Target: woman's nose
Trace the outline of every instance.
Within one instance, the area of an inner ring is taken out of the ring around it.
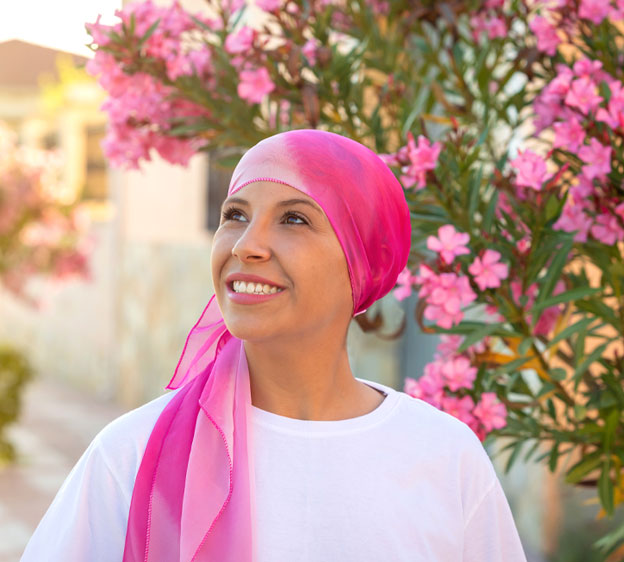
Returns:
[[[243,261],[263,261],[270,258],[271,252],[268,240],[268,235],[265,229],[259,224],[249,223],[233,246],[232,251],[232,255]]]

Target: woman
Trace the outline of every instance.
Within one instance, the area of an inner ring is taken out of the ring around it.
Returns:
[[[411,238],[409,213],[400,184],[378,156],[358,143],[335,134],[312,130],[299,130],[276,135],[259,143],[245,154],[234,171],[220,226],[214,237],[211,261],[215,294],[190,334],[169,388],[178,389],[118,419],[99,434],[70,475],[28,545],[22,561],[217,561],[221,562],[420,561],[514,562],[525,560],[509,509],[492,466],[477,438],[464,424],[424,403],[382,385],[353,378],[346,353],[346,334],[351,318],[391,290],[407,261]]]

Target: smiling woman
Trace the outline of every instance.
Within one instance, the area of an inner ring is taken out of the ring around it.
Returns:
[[[430,406],[385,386],[354,378],[345,348],[349,321],[391,290],[407,261],[411,234],[410,219],[402,188],[386,165],[371,151],[350,139],[317,130],[298,130],[269,137],[246,153],[235,169],[211,253],[214,295],[189,335],[169,388],[176,390],[124,416],[103,430],[76,466],[31,540],[22,560],[221,562],[421,561],[512,562],[525,560],[505,497],[482,445],[467,426]]]

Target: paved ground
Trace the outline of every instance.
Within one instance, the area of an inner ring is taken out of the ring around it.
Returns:
[[[68,473],[97,432],[110,421],[122,413],[118,406],[96,401],[75,390],[40,378],[29,386],[25,395],[24,410],[20,422],[11,428],[10,434],[18,449],[19,460],[13,465],[0,469],[0,562],[17,562],[30,536]]]

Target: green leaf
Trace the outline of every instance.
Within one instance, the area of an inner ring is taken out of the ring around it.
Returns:
[[[594,295],[603,291],[603,288],[582,287],[578,287],[568,291],[549,297],[538,303],[534,304],[531,308],[532,311],[540,311],[551,306],[566,302],[575,301],[591,295]]]
[[[549,415],[550,415],[551,419],[556,420],[558,419],[557,413],[554,404],[553,400],[549,398],[547,401],[547,407]]]
[[[187,12],[187,15],[201,28],[206,31],[213,32],[215,31],[207,24],[195,16]]]
[[[512,451],[507,460],[504,470],[507,474],[517,459],[521,451],[525,441],[517,441],[514,446]]]
[[[554,473],[556,469],[559,456],[559,449],[560,443],[556,442],[552,448],[549,457],[548,466],[550,471]]]
[[[578,403],[574,405],[574,415],[577,420],[582,421],[586,418],[587,414],[587,407]]]
[[[573,375],[573,379],[577,380],[587,369],[592,363],[601,357],[608,345],[608,342],[599,346],[595,349],[587,356],[583,359],[577,367]]]
[[[466,350],[471,346],[476,343],[482,340],[487,336],[491,334],[500,329],[500,325],[496,323],[491,324],[485,324],[471,332],[467,334],[461,345],[459,346],[458,351],[460,353]]]
[[[597,468],[601,463],[601,451],[596,451],[586,456],[573,466],[567,473],[565,477],[565,481],[572,484],[578,483],[586,475]]]
[[[514,371],[532,359],[531,355],[526,357],[522,357],[511,361],[502,365],[494,370],[492,374],[501,374],[510,373]]]
[[[603,438],[603,447],[606,453],[611,451],[615,439],[615,435],[619,420],[620,415],[618,409],[612,409],[605,418],[605,422]]]
[[[487,124],[486,126],[480,135],[477,141],[476,145],[477,147],[483,145],[487,139],[489,134],[489,127]]]
[[[614,551],[617,546],[624,542],[624,522],[619,527],[604,536],[594,543],[594,546],[604,554],[609,554]]]
[[[495,213],[497,206],[499,194],[499,190],[493,192],[493,194],[489,202],[483,219],[482,226],[482,230],[487,233],[491,233],[491,230]]]
[[[150,38],[157,28],[160,22],[160,18],[159,18],[149,27],[145,33],[141,38],[138,43],[138,50],[140,50],[148,39]]]
[[[613,326],[617,328],[619,327],[619,321],[612,308],[602,301],[595,299],[589,300],[581,300],[576,303],[576,307],[580,310],[593,313],[595,315],[601,318]]]
[[[591,323],[595,321],[595,318],[589,318],[585,317],[580,320],[572,325],[567,327],[553,337],[547,344],[547,349],[553,346],[561,341],[566,339],[575,333],[582,330],[587,328]]]
[[[472,229],[474,225],[474,220],[480,197],[480,191],[483,175],[483,167],[482,165],[476,173],[471,172],[468,183],[468,203],[467,207],[468,211],[468,217],[470,228]]]
[[[610,464],[608,460],[603,461],[603,467],[598,483],[598,491],[601,504],[609,516],[613,515],[614,507],[614,487],[610,475]]]
[[[526,354],[531,347],[533,345],[534,341],[532,337],[529,337],[524,340],[519,344],[518,349],[518,354],[522,356],[526,355]]]
[[[551,376],[554,380],[561,381],[565,380],[567,374],[564,368],[553,368],[549,370],[550,377]]]
[[[523,458],[523,462],[528,462],[533,456],[541,444],[541,442],[539,439],[535,439],[533,444],[529,449]]]
[[[543,308],[542,303],[551,295],[556,283],[561,277],[561,273],[564,267],[568,262],[568,256],[573,246],[574,242],[572,237],[568,237],[564,241],[560,249],[558,249],[549,266],[546,275],[542,278],[540,290],[535,303],[534,308],[538,309]],[[533,315],[534,323],[539,319],[539,315]]]

